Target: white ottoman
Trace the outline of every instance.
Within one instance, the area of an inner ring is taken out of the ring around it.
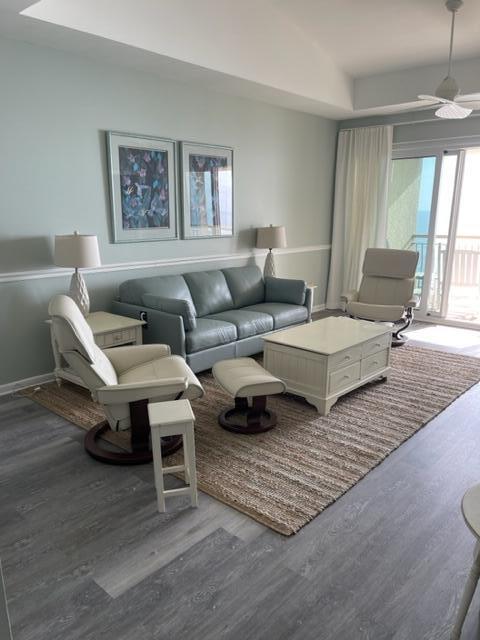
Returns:
[[[236,406],[222,412],[218,419],[220,425],[227,430],[238,433],[253,434],[266,431],[274,427],[277,421],[276,415],[266,407],[267,396],[285,392],[286,387],[282,381],[269,373],[255,360],[251,358],[238,358],[218,362],[213,366],[212,371],[215,379],[222,388],[234,398]]]

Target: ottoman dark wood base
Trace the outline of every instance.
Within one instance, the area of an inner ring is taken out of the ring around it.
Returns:
[[[267,396],[285,392],[285,384],[279,379],[273,376],[252,358],[236,358],[217,362],[212,368],[212,373],[219,384],[235,401],[235,407],[226,410],[221,413],[218,419],[220,426],[232,432],[246,434],[255,434],[267,431],[273,428],[277,422],[276,414],[266,408]],[[251,397],[251,406],[248,402]]]
[[[247,398],[235,398],[235,407],[224,411],[220,415],[218,419],[219,424],[225,429],[232,432],[246,434],[255,434],[264,432],[273,428],[277,423],[277,418],[275,413],[266,408],[266,396],[258,396],[253,398],[252,403],[249,407]]]

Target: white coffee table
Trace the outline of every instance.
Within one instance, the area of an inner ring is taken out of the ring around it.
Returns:
[[[339,397],[377,378],[386,379],[390,370],[391,327],[385,325],[342,317],[329,317],[311,323],[279,331],[264,338],[264,366],[267,370],[286,384],[287,391],[302,396],[310,403],[315,406],[320,414],[327,415]]]

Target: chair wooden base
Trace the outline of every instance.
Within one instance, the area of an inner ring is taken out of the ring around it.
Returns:
[[[408,341],[408,337],[407,336],[399,335],[393,335],[392,338],[392,347],[398,347],[402,346]]]
[[[220,415],[218,419],[219,424],[225,429],[234,433],[251,434],[255,434],[265,432],[273,428],[277,423],[277,418],[275,413],[266,408],[266,396],[253,397],[251,408],[248,404],[247,398],[235,398],[235,407],[224,411]]]
[[[150,443],[150,427],[148,417],[148,399],[130,403],[131,429],[131,452],[115,452],[100,446],[98,439],[110,429],[108,422],[106,421],[90,429],[85,436],[84,447],[88,454],[100,462],[116,465],[136,465],[150,463],[153,458]],[[182,436],[162,437],[162,458],[170,455],[182,447]]]

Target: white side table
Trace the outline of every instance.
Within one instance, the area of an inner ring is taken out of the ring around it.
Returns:
[[[106,312],[101,311],[91,313],[85,318],[93,332],[96,344],[102,349],[117,346],[130,344],[135,345],[142,345],[142,326],[147,323],[142,320],[118,315]],[[60,385],[63,379],[85,387],[80,378],[64,363],[53,335],[53,331],[51,331],[51,340],[55,366],[54,374],[58,385]],[[51,325],[51,320],[45,321]]]
[[[451,640],[459,640],[461,636],[461,630],[480,577],[480,484],[472,487],[465,494],[462,500],[462,512],[467,526],[470,530],[477,540],[474,551],[473,558],[473,563],[465,587],[454,627],[451,636]]]
[[[312,322],[312,316],[314,305],[315,292],[318,287],[318,285],[311,283],[307,283],[306,288],[306,289],[311,291],[310,295],[311,297],[310,301],[311,303],[311,307],[309,310],[310,314],[310,318],[309,322]]]
[[[184,495],[189,495],[193,508],[198,506],[194,433],[194,424],[195,418],[188,400],[178,400],[173,401],[150,403],[148,407],[149,420],[151,429],[151,436],[158,510],[160,512],[165,512],[165,497]],[[161,445],[161,438],[181,434],[183,439],[184,464],[167,467],[163,467]],[[186,486],[174,489],[165,490],[163,478],[164,474],[181,472],[184,471]]]

